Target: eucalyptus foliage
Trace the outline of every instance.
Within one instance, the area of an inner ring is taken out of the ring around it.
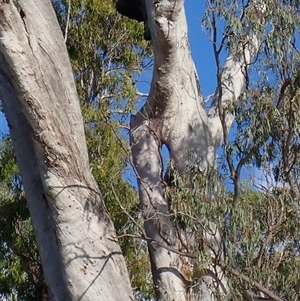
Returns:
[[[44,284],[42,268],[38,252],[35,243],[35,239],[23,190],[21,181],[16,164],[16,160],[9,137],[3,137],[1,142],[0,151],[0,271],[0,294],[7,299],[30,300],[35,296],[40,300],[44,300],[43,297],[46,297],[47,292]]]
[[[214,253],[214,247],[206,239],[205,233],[215,231],[211,227],[211,221],[222,234],[224,254],[213,254],[216,261],[210,263],[220,266],[229,279],[230,293],[230,300],[250,300],[247,291],[254,293],[255,298],[262,298],[270,296],[261,290],[257,284],[261,284],[266,290],[275,294],[279,300],[296,300],[299,293],[299,238],[300,229],[299,218],[300,180],[299,176],[300,146],[299,130],[300,120],[299,73],[299,11],[300,7],[298,1],[265,1],[264,7],[260,11],[264,13],[264,25],[259,21],[260,17],[249,11],[248,1],[207,1],[207,9],[202,21],[203,28],[211,39],[217,65],[217,77],[219,82],[224,58],[228,51],[234,52],[237,57],[243,55],[244,46],[249,42],[245,39],[245,28],[255,28],[261,42],[260,50],[254,62],[245,68],[244,73],[248,83],[239,99],[231,100],[223,110],[235,115],[235,123],[230,133],[223,125],[224,142],[219,153],[218,172],[208,171],[204,173],[191,167],[189,175],[183,177],[171,168],[172,180],[166,191],[166,195],[170,201],[172,213],[183,229],[182,237],[186,237],[194,230],[196,245],[187,246],[197,260],[197,271],[201,271],[212,259],[207,254],[207,247]]]
[[[230,300],[238,301],[244,298],[246,289],[261,297],[266,297],[255,283],[260,284],[283,300],[296,300],[300,266],[299,254],[300,226],[299,203],[300,185],[300,130],[299,13],[300,1],[265,1],[264,14],[265,23],[258,22],[258,16],[249,11],[248,1],[226,0],[208,0],[202,22],[203,28],[211,39],[217,66],[217,78],[220,82],[221,67],[227,51],[233,51],[237,57],[243,55],[245,28],[255,28],[261,41],[261,48],[254,62],[244,70],[247,84],[239,99],[234,100],[224,109],[235,115],[235,123],[231,133],[224,128],[224,143],[220,152],[217,170],[210,170],[204,173],[194,167],[183,177],[170,165],[171,176],[166,184],[165,192],[175,224],[179,225],[181,235],[187,243],[186,250],[195,260],[194,275],[185,275],[191,289],[208,263],[219,265],[230,280]],[[152,65],[150,44],[143,40],[143,26],[120,16],[115,12],[115,1],[79,0],[65,1],[53,0],[69,52],[81,104],[90,159],[90,167],[103,195],[106,206],[115,224],[126,260],[137,299],[144,300],[154,298],[146,245],[141,239],[138,201],[135,189],[122,176],[130,162],[127,134],[128,115],[135,110],[138,97],[137,84],[140,74]],[[20,300],[31,300],[34,296],[44,301],[47,297],[40,261],[36,246],[20,178],[9,138],[3,138],[0,151],[0,295],[8,298],[12,296]],[[217,254],[215,263],[207,254],[207,247],[214,251],[203,233],[213,231],[211,221],[223,236],[223,247],[226,257]],[[259,181],[256,176],[259,170],[265,181]]]

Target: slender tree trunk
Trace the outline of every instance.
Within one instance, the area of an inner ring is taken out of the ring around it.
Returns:
[[[247,37],[251,37],[244,46],[244,54],[237,59],[230,53],[220,76],[220,82],[210,112],[206,112],[195,67],[190,52],[184,6],[184,0],[155,1],[146,1],[148,19],[155,56],[155,61],[151,89],[148,99],[141,111],[131,118],[131,143],[134,165],[138,178],[140,202],[145,221],[145,229],[147,236],[155,288],[158,300],[172,300],[176,301],[193,300],[209,301],[216,300],[225,300],[229,292],[227,281],[220,267],[208,263],[201,268],[204,272],[196,279],[194,273],[197,262],[190,253],[196,252],[192,233],[190,238],[184,238],[183,233],[173,221],[168,202],[164,197],[161,148],[163,144],[167,146],[179,172],[183,174],[187,173],[192,166],[204,171],[215,167],[215,153],[223,139],[223,130],[225,125],[228,130],[233,122],[234,116],[227,112],[224,118],[220,118],[220,108],[226,108],[228,104],[239,96],[245,83],[244,69],[257,53],[259,46],[257,38],[249,28],[247,32]],[[220,233],[213,223],[209,222],[211,233],[204,232],[203,237],[206,241],[206,250],[212,257],[223,252]]]
[[[126,266],[117,241],[113,225],[107,213],[98,188],[90,172],[82,118],[69,60],[61,31],[51,4],[49,0],[21,0],[8,3],[0,3],[0,97],[8,121],[20,171],[42,261],[45,279],[51,299],[65,301],[70,300],[132,300],[132,293]]]

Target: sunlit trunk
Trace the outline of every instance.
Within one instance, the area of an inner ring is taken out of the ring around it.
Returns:
[[[215,167],[215,153],[223,138],[223,126],[218,111],[220,107],[225,107],[233,100],[239,96],[245,83],[243,69],[258,52],[258,41],[251,31],[251,42],[245,49],[245,55],[236,61],[230,54],[222,70],[220,86],[217,90],[209,115],[206,111],[194,63],[191,57],[187,31],[187,27],[183,1],[164,1],[154,3],[147,1],[147,14],[154,19],[148,18],[148,27],[150,28],[155,57],[152,83],[150,93],[147,101],[143,108],[131,119],[131,145],[134,164],[138,180],[141,207],[145,221],[145,230],[147,235],[154,282],[158,300],[191,300],[212,301],[226,298],[229,292],[227,281],[220,267],[216,264],[205,264],[201,267],[202,273],[195,275],[195,268],[198,263],[196,259],[197,250],[193,243],[193,234],[188,238],[174,221],[168,201],[164,196],[164,185],[161,150],[162,144],[166,145],[179,173],[183,175],[189,173],[192,167],[204,172]],[[224,252],[221,235],[213,222],[209,221],[210,231],[203,232],[203,237],[206,242],[206,252],[213,257]],[[224,121],[228,130],[231,126],[234,116],[228,113]]]
[[[16,2],[0,3],[0,96],[7,119],[34,228],[45,279],[51,300],[59,301],[76,300],[132,300],[133,296],[124,259],[117,241],[113,225],[107,213],[99,190],[90,172],[82,118],[71,68],[64,40],[51,4],[49,0],[21,0]]]

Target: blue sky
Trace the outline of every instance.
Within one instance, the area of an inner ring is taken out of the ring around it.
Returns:
[[[7,133],[8,129],[6,120],[3,113],[1,111],[0,114],[0,136],[2,136],[2,135]]]
[[[205,1],[197,0],[185,0],[185,6],[188,25],[189,38],[191,47],[192,54],[198,73],[200,81],[201,89],[204,97],[213,93],[214,93],[216,86],[216,69],[213,52],[212,46],[209,39],[206,35],[202,30],[201,25],[201,20],[204,14],[205,8]]]

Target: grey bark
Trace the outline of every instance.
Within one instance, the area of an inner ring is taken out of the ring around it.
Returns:
[[[82,118],[71,68],[63,37],[50,1],[46,0],[21,0],[17,2],[0,3],[0,96],[7,119],[32,219],[43,267],[45,279],[52,300],[123,300],[132,300],[132,292],[124,259],[117,241],[113,225],[107,213],[99,190],[90,172]]]

